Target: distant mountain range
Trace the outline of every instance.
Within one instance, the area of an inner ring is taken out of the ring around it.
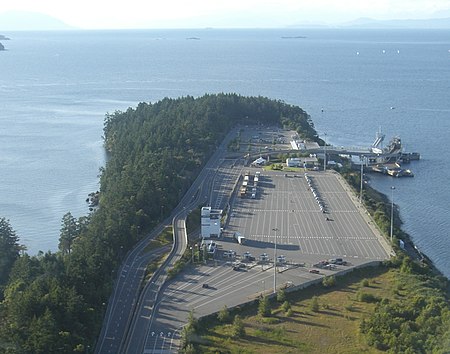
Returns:
[[[306,23],[301,23],[288,27],[317,28],[343,28],[388,29],[450,29],[450,17],[443,18],[417,19],[405,19],[383,20],[378,20],[370,18],[361,18],[348,22],[333,25],[320,23],[315,24],[310,22]]]
[[[41,13],[21,11],[8,11],[6,12],[0,13],[0,30],[5,31],[50,30],[72,30],[77,28],[71,26],[56,18]]]
[[[445,12],[435,13],[436,18],[424,19],[406,19],[384,20],[378,20],[370,18],[361,18],[348,22],[337,24],[330,24],[310,22],[302,22],[292,25],[286,27],[291,28],[351,28],[384,29],[406,29],[410,28],[423,29],[450,29],[450,11],[443,11]],[[70,30],[79,29],[68,24],[54,17],[41,13],[21,11],[7,11],[0,14],[0,31],[43,30]]]
[[[422,29],[450,29],[450,17],[445,18],[417,19],[408,19],[386,20],[377,20],[369,18],[360,18],[356,20],[342,24],[341,27],[364,28],[396,29],[405,29],[409,28]]]

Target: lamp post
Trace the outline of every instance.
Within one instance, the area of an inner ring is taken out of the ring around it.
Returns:
[[[364,156],[361,156],[361,168],[360,185],[360,194],[359,201],[361,205],[362,203],[363,186],[363,170],[364,164],[363,166],[364,160]]]
[[[192,256],[191,263],[194,264],[194,249],[191,245],[190,249],[192,254],[191,258]]]
[[[395,187],[393,186],[391,186],[391,217],[390,234],[390,240],[392,244],[393,238],[393,231],[394,207],[394,193]]]
[[[276,266],[277,260],[277,234],[278,228],[274,228],[272,229],[275,233],[274,240],[274,278],[273,282],[274,282],[273,291],[274,295],[276,292],[276,282],[277,264]]]
[[[324,143],[324,173],[326,170],[326,141],[324,140],[323,139]],[[326,137],[326,133],[324,133],[324,137]]]

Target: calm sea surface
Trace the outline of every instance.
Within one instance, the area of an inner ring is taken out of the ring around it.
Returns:
[[[395,186],[394,200],[400,207],[405,230],[411,234],[418,247],[432,258],[438,267],[450,278],[450,143],[450,31],[315,30],[288,29],[284,30],[211,30],[28,32],[6,33],[13,40],[3,42],[8,50],[0,54],[0,216],[8,218],[30,253],[57,249],[61,216],[70,210],[76,217],[87,213],[86,197],[88,193],[98,189],[98,169],[106,163],[101,138],[104,113],[125,109],[142,101],[156,101],[166,96],[201,95],[205,93],[236,92],[245,95],[263,95],[301,106],[311,115],[319,133],[331,143],[348,146],[370,146],[379,127],[388,137],[399,134],[407,150],[421,152],[422,161],[410,164],[416,176],[410,179],[394,179],[375,175],[370,183],[390,196],[390,187]]]

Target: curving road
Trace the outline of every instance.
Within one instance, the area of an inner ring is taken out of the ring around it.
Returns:
[[[141,353],[152,344],[150,338],[156,338],[152,330],[152,325],[159,302],[164,296],[164,284],[167,276],[167,272],[182,255],[187,246],[187,236],[185,226],[185,220],[189,212],[200,205],[206,203],[213,187],[213,181],[217,170],[224,158],[228,142],[236,135],[236,130],[232,130],[216,150],[171,215],[133,248],[128,254],[119,270],[113,292],[109,300],[102,329],[96,347],[95,353]],[[157,236],[172,221],[174,233],[174,241],[171,252],[166,260],[141,291],[141,285],[146,265],[160,255],[155,253],[142,255],[143,250],[151,240]],[[177,329],[160,334],[163,348],[172,347],[174,334]]]

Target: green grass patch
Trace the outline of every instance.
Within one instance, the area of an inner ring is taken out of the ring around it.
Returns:
[[[156,259],[152,262],[148,264],[145,271],[144,280],[143,284],[150,280],[150,279],[154,273],[160,266],[164,261],[170,252],[170,248],[169,250]]]
[[[143,253],[147,253],[148,252],[167,245],[173,243],[173,233],[172,226],[168,226],[154,239],[144,248]]]

